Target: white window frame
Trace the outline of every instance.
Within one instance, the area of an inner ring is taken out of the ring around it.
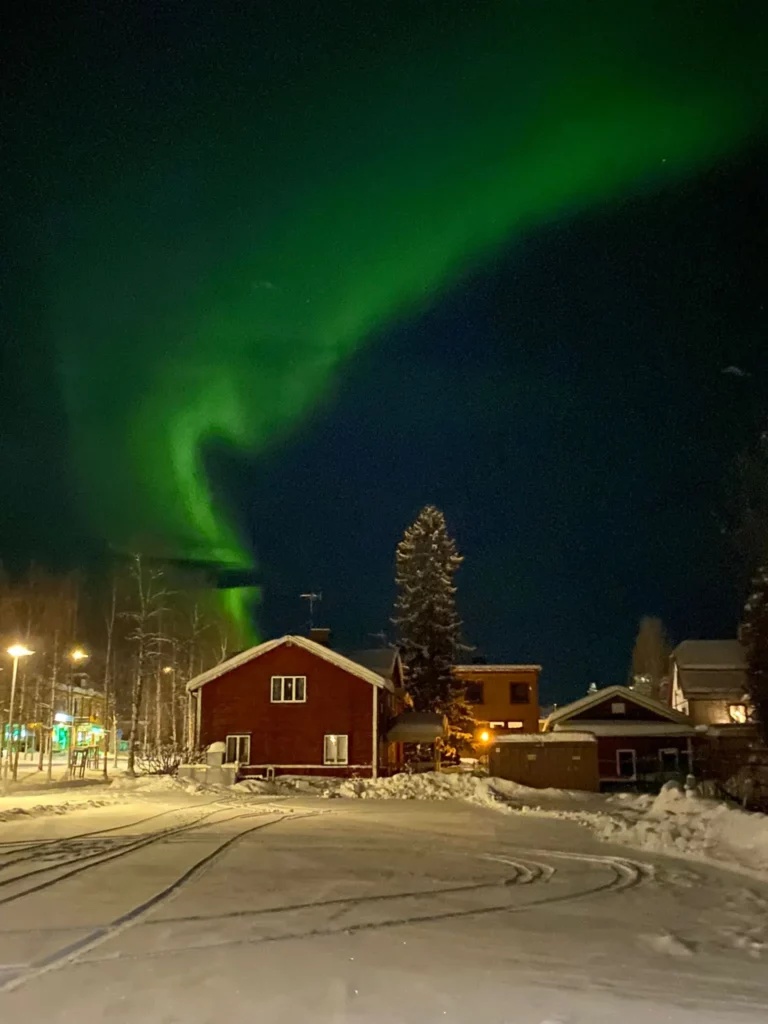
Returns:
[[[248,765],[250,762],[251,734],[238,733],[236,734],[227,734],[225,740],[225,763],[230,764],[235,763]],[[245,760],[240,760],[236,758],[233,762],[228,759],[230,739],[236,741],[236,753],[240,752],[241,741],[246,740],[246,756]]]
[[[629,781],[637,780],[637,751],[633,748],[616,749],[615,759],[616,767],[616,775],[618,779],[623,779]],[[620,754],[632,754],[632,765],[633,771],[631,776],[622,775],[620,768]]]
[[[273,703],[306,703],[307,697],[307,681],[305,675],[276,675],[271,677],[270,684],[270,701]],[[292,696],[287,699],[285,695],[287,679],[292,682]],[[295,697],[297,680],[302,682],[302,697],[299,699]],[[277,699],[275,696],[275,684],[278,683],[280,690],[280,695]]]
[[[507,720],[507,729],[523,730],[525,725],[524,721],[516,720]]]
[[[323,740],[323,764],[330,766],[345,766],[349,764],[349,738],[348,734],[325,734]],[[330,740],[335,741],[336,751],[336,756],[333,760],[329,755]],[[338,741],[344,741],[340,744]]]
[[[506,728],[506,722],[501,720],[499,721],[491,721],[488,726],[492,729]]]
[[[678,747],[660,748],[658,751],[659,771],[669,771],[680,772],[680,762],[681,752]],[[673,754],[675,755],[676,767],[673,769],[664,769],[663,755]]]

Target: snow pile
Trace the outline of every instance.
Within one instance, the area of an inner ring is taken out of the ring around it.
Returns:
[[[48,815],[59,815],[91,808],[101,807],[116,802],[108,798],[103,799],[92,799],[77,801],[53,802],[42,804],[32,804],[17,806],[0,807],[0,822],[6,822],[28,817],[36,817]]]
[[[360,779],[344,780],[335,791],[339,796],[363,799],[389,799],[437,801],[451,799],[461,799],[487,806],[500,806],[498,799],[489,786],[487,779],[467,774],[447,774],[430,772],[421,774],[402,774],[376,780]]]
[[[590,815],[588,823],[602,839],[620,842],[656,851],[717,860],[761,872],[768,872],[768,815],[745,812],[683,790],[678,784],[668,782],[656,798],[642,798],[624,802],[629,811],[637,811],[635,815]]]
[[[463,773],[428,772],[417,774],[401,774],[375,780],[365,779],[325,780],[324,796],[336,796],[361,799],[439,801],[453,799],[460,799],[482,806],[504,811],[511,810],[509,802],[538,802],[544,797],[559,797],[567,795],[562,791],[533,789],[510,781]]]

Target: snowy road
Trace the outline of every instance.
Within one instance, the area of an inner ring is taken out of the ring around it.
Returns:
[[[134,1019],[160,1024],[258,1020],[262,1022],[516,1022],[616,1022],[765,1021],[768,1011],[768,885],[716,869],[655,857],[600,843],[576,823],[526,814],[507,815],[454,801],[436,803],[301,799],[216,802],[206,798],[166,797],[161,801],[140,800],[0,825],[0,1019],[64,1022],[81,1012],[90,1023]]]

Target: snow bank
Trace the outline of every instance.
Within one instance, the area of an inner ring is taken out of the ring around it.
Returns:
[[[534,789],[510,781],[463,773],[449,773],[430,772],[417,774],[401,774],[376,780],[364,779],[338,780],[326,780],[326,789],[323,795],[362,799],[388,800],[392,799],[438,801],[452,799],[459,799],[497,810],[510,811],[509,801],[528,804],[539,802],[543,799],[568,796],[564,791]]]
[[[590,815],[587,822],[602,839],[624,843],[655,851],[716,860],[768,874],[768,816],[735,809],[719,802],[702,798],[695,793],[684,791],[676,783],[667,783],[658,796],[623,801],[629,812],[621,815]]]
[[[76,801],[59,801],[33,804],[27,803],[14,806],[3,806],[0,802],[0,822],[5,822],[17,820],[29,817],[37,817],[47,815],[59,815],[91,808],[101,807],[116,802],[106,797],[99,799],[91,799]]]
[[[431,773],[403,774],[381,779],[314,780],[314,788],[322,786],[322,796],[383,800],[421,800],[434,801],[458,799],[503,812],[533,809],[545,814],[577,821],[589,827],[603,840],[621,843],[657,852],[716,861],[768,874],[768,816],[748,813],[684,790],[676,783],[667,783],[658,796],[629,794],[608,797],[561,790],[538,790],[505,780],[460,773]],[[574,809],[548,809],[547,804],[570,800]]]

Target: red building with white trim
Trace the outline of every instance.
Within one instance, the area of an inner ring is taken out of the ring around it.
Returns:
[[[544,731],[586,733],[594,735],[598,745],[598,765],[600,784],[607,785],[622,783],[646,783],[651,785],[692,772],[694,761],[694,742],[697,738],[696,731],[690,719],[667,705],[622,686],[611,686],[590,694],[553,712],[544,725]]]
[[[240,775],[280,774],[325,775],[374,777],[399,771],[402,766],[402,743],[388,743],[386,730],[403,707],[403,681],[399,655],[394,651],[361,652],[359,662],[307,637],[289,635],[252,647],[191,680],[188,685],[196,744],[203,748],[218,740],[226,745],[225,763],[238,763]],[[375,672],[360,661],[376,664]]]

